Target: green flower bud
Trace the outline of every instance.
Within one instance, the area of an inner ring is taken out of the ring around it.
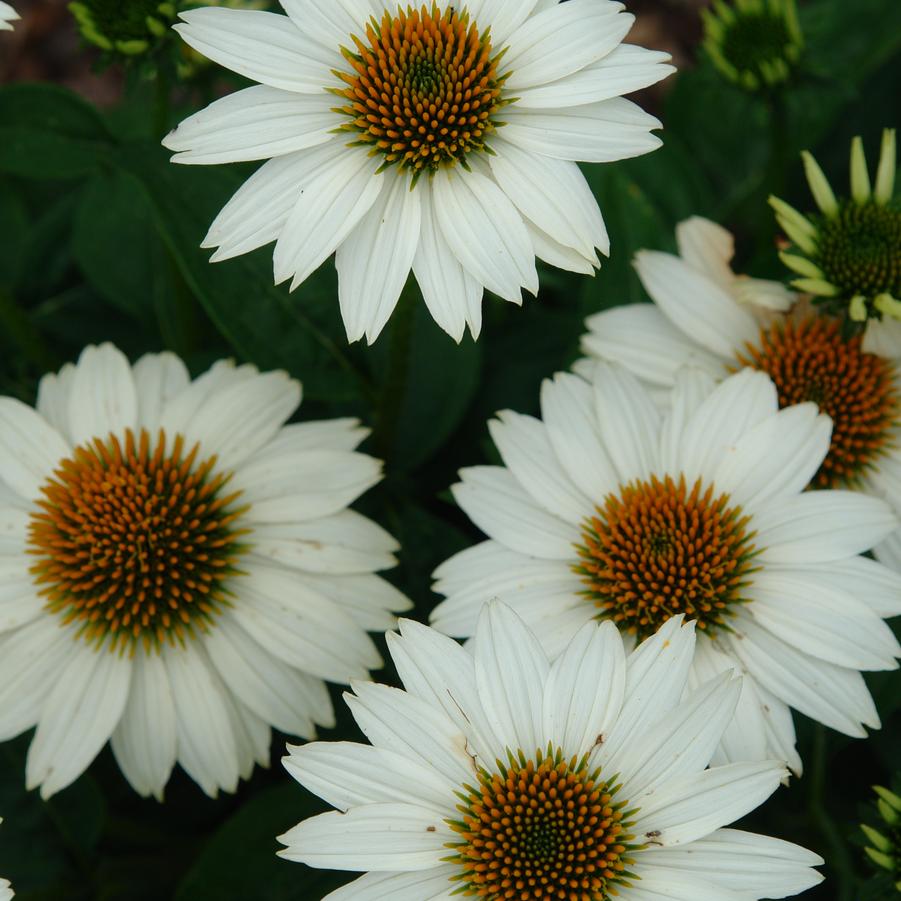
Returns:
[[[712,7],[702,12],[705,31],[703,46],[716,67],[725,77],[751,92],[768,91],[789,80],[801,55],[803,40],[798,21],[795,0],[732,0],[731,4],[723,0],[714,0]]]
[[[177,12],[176,4],[157,0],[131,0],[127,3],[122,3],[118,0],[77,0],[69,4],[69,9],[77,21],[81,35],[88,42],[107,52],[128,57],[140,56],[154,49],[168,34]]]
[[[869,319],[901,319],[901,205],[893,197],[896,165],[895,131],[885,130],[876,181],[871,182],[862,140],[858,137],[852,142],[850,158],[850,196],[838,196],[813,156],[805,151],[802,155],[806,175],[818,212],[804,215],[777,197],[769,199],[779,224],[793,245],[790,252],[780,254],[788,268],[803,277],[792,283],[800,290],[813,295],[813,301],[828,313],[845,318],[852,334],[863,329]]]

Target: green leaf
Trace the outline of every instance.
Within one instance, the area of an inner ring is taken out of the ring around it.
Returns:
[[[213,835],[176,891],[175,901],[308,901],[320,898],[350,879],[350,875],[316,871],[277,857],[276,852],[282,847],[275,839],[300,821],[326,810],[324,803],[291,782],[263,790],[245,804]]]
[[[153,321],[156,292],[171,290],[171,280],[166,279],[166,270],[158,266],[161,254],[154,218],[154,211],[146,191],[138,179],[126,172],[114,171],[96,174],[82,191],[75,216],[72,246],[75,259],[88,281],[112,304],[145,324]]]
[[[51,890],[67,883],[71,889],[55,896],[76,899],[85,896],[71,887],[84,881],[92,852],[99,840],[106,815],[104,799],[91,777],[86,775],[47,802],[42,801],[37,791],[26,792],[24,785],[25,759],[29,736],[4,744],[0,752],[3,778],[0,782],[0,806],[4,819],[0,829],[0,873],[12,882],[18,899],[49,897]]]
[[[598,311],[622,304],[642,301],[646,298],[632,264],[635,253],[642,248],[669,249],[674,241],[674,227],[693,204],[689,201],[666,210],[661,206],[661,194],[653,179],[647,191],[633,173],[621,166],[595,167],[589,171],[588,178],[603,213],[611,239],[611,257],[602,259],[601,268],[596,277],[583,279],[580,291],[580,307],[583,317]],[[672,168],[663,168],[673,178],[678,177]]]
[[[0,89],[0,171],[28,178],[47,180],[79,178],[96,170],[109,158],[113,140],[98,112],[90,105],[68,90],[48,84],[16,84]]]
[[[378,453],[383,454],[394,471],[415,469],[426,461],[445,444],[461,421],[478,387],[481,365],[481,347],[467,334],[459,345],[438,327],[430,315],[417,287],[411,278],[394,314],[380,339],[369,351],[374,378],[381,383],[382,399],[376,425],[375,439]],[[396,410],[386,411],[386,406],[398,405]],[[398,354],[406,355],[406,359],[394,360]],[[400,332],[409,329],[409,334],[401,338]],[[386,417],[395,419],[391,424],[384,421]]]
[[[359,394],[359,379],[344,348],[345,343],[339,323],[334,275],[324,266],[294,296],[273,285],[271,248],[222,263],[210,264],[209,252],[199,247],[211,222],[239,184],[234,171],[205,167],[187,167],[171,164],[162,149],[154,145],[129,145],[119,162],[142,182],[153,206],[159,235],[189,288],[212,321],[240,357],[265,369],[282,368],[302,379],[307,397],[335,402],[353,401]]]
[[[0,180],[0,235],[4,236],[0,244],[0,289],[12,289],[19,277],[21,259],[27,237],[28,215],[24,204],[18,193],[14,190],[11,182]]]

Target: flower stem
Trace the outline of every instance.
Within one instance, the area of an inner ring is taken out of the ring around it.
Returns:
[[[811,757],[808,808],[813,821],[823,837],[829,852],[823,855],[829,862],[837,876],[836,901],[854,901],[855,891],[854,865],[846,841],[826,809],[823,800],[826,790],[826,731],[824,725],[816,724],[814,733],[813,750]]]
[[[387,459],[393,451],[397,428],[406,394],[418,291],[414,280],[410,277],[401,295],[391,323],[392,328],[387,369],[380,393],[375,417],[374,442],[378,453]]]

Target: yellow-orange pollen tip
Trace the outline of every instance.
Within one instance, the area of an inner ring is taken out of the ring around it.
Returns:
[[[891,363],[884,358],[862,351],[862,336],[842,337],[840,321],[813,314],[801,319],[779,320],[763,330],[757,345],[748,344],[737,356],[739,366],[750,366],[767,373],[776,385],[781,408],[808,401],[817,404],[834,422],[829,452],[814,480],[816,487],[831,488],[851,485],[891,447],[893,426],[898,416],[899,400]]]
[[[342,50],[354,73],[335,72],[347,87],[334,91],[348,102],[337,110],[351,119],[343,128],[355,133],[356,141],[385,156],[383,168],[394,164],[417,175],[445,165],[464,164],[468,153],[486,149],[486,138],[499,124],[491,117],[503,104],[501,92],[504,79],[496,72],[500,55],[493,56],[489,32],[481,33],[465,9],[448,8],[442,12],[435,4],[400,8],[395,15],[385,12],[381,20],[371,19],[363,38],[352,36],[354,48]]]
[[[652,477],[648,480],[638,480],[621,488],[618,494],[611,494],[583,525],[582,542],[576,549],[581,561],[573,567],[583,578],[586,596],[621,627],[641,638],[649,636],[673,615],[683,614],[701,629],[713,630],[726,625],[730,608],[744,601],[743,593],[756,551],[749,528],[750,518],[724,494],[715,497],[712,485],[705,487],[699,478],[689,490],[684,477]]]
[[[50,610],[60,615],[65,623],[78,622],[82,638],[115,649],[128,648],[140,639],[147,649],[193,637],[196,629],[205,629],[229,598],[223,580],[236,572],[235,563],[242,550],[240,539],[247,532],[234,525],[246,508],[235,506],[241,492],[224,492],[230,473],[215,473],[215,456],[198,463],[198,444],[185,454],[184,438],[177,434],[168,450],[165,432],[161,430],[155,442],[144,429],[137,436],[129,428],[121,441],[115,434],[76,448],[47,481],[29,526],[28,551],[38,559],[30,569]]]
[[[616,893],[616,886],[629,884],[631,854],[641,847],[632,843],[629,818],[634,812],[626,810],[626,803],[614,800],[619,787],[607,785],[598,770],[590,771],[587,758],[565,760],[561,751],[550,748],[529,758],[522,752],[508,754],[508,764],[497,761],[497,772],[481,771],[477,786],[466,785],[459,794],[461,819],[448,822],[461,839],[450,845],[455,853],[448,860],[460,865],[457,893],[497,901],[501,899],[584,901],[604,901]]]

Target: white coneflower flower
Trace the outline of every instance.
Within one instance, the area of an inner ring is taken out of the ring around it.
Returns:
[[[558,659],[550,663],[533,634],[508,607],[491,603],[481,615],[473,655],[427,627],[403,620],[400,635],[389,635],[389,648],[406,690],[356,682],[347,703],[371,744],[319,743],[291,749],[284,765],[303,785],[339,810],[308,819],[280,837],[286,858],[317,867],[370,872],[326,897],[331,901],[375,898],[408,901],[477,895],[490,901],[537,899],[649,901],[656,899],[715,901],[787,897],[818,883],[820,858],[793,844],[723,827],[765,801],[785,773],[780,762],[765,761],[706,768],[738,701],[741,686],[727,673],[684,695],[694,643],[694,629],[676,617],[628,656],[618,631],[610,624],[584,624]]]
[[[169,353],[145,356],[132,367],[122,353],[109,344],[85,349],[78,362],[42,379],[36,410],[12,398],[0,398],[0,479],[9,490],[0,502],[0,740],[38,725],[27,758],[27,784],[48,797],[78,778],[109,738],[123,773],[139,793],[160,796],[176,761],[209,794],[235,789],[238,779],[269,759],[270,727],[310,739],[317,724],[332,725],[333,712],[324,680],[344,682],[382,664],[368,631],[392,627],[392,610],[408,609],[407,600],[374,572],[394,566],[397,543],[377,525],[346,506],[381,477],[380,462],[353,451],[366,434],[352,419],[285,425],[300,403],[300,385],[285,374],[220,362],[192,382],[181,360]]]
[[[641,639],[678,613],[696,622],[700,630],[693,674],[696,683],[732,666],[745,673],[742,699],[717,759],[735,760],[779,757],[799,771],[790,706],[848,735],[865,736],[862,726],[879,727],[877,712],[859,670],[893,669],[901,649],[882,617],[901,613],[901,578],[876,562],[857,556],[882,540],[898,523],[884,502],[859,493],[836,491],[803,492],[829,447],[830,420],[809,403],[779,411],[775,384],[763,373],[746,370],[715,386],[700,370],[686,369],[677,381],[668,414],[662,415],[646,390],[626,370],[598,363],[592,382],[564,373],[544,383],[541,399],[543,421],[506,411],[489,428],[505,465],[465,468],[453,492],[458,503],[490,540],[458,554],[438,568],[436,590],[448,597],[433,612],[434,627],[460,638],[474,634],[479,607],[495,596],[515,607],[553,655],[588,619],[607,618]]]
[[[13,30],[13,26],[11,23],[20,19],[19,15],[13,7],[6,3],[0,0],[0,30]]]
[[[650,132],[661,124],[621,95],[655,83],[673,71],[665,54],[622,43],[635,18],[610,0],[481,0],[410,3],[375,0],[282,0],[287,16],[221,8],[186,11],[177,30],[193,49],[260,84],[220,100],[181,124],[164,142],[180,163],[207,164],[271,158],[238,192],[215,220],[203,245],[218,248],[212,260],[228,259],[274,241],[274,280],[298,286],[335,251],[341,309],[349,340],[376,339],[389,317],[412,268],[430,312],[442,328],[459,341],[467,327],[478,336],[484,287],[510,302],[521,303],[521,289],[538,292],[535,256],[562,268],[591,274],[610,244],[598,206],[575,161],[604,162],[645,154],[661,144]]]
[[[845,335],[841,322],[804,301],[789,309],[794,298],[777,284],[733,276],[727,266],[733,246],[730,234],[707,220],[691,219],[677,227],[680,257],[647,249],[636,256],[636,268],[644,286],[656,303],[621,306],[591,317],[581,346],[586,355],[622,364],[654,391],[670,389],[680,367],[690,363],[718,378],[746,365],[767,373],[776,385],[781,407],[811,400],[833,420],[830,450],[815,477],[817,487],[858,489],[883,497],[901,514],[901,322],[870,320],[863,334]],[[901,531],[897,531],[874,549],[878,559],[901,572]]]

